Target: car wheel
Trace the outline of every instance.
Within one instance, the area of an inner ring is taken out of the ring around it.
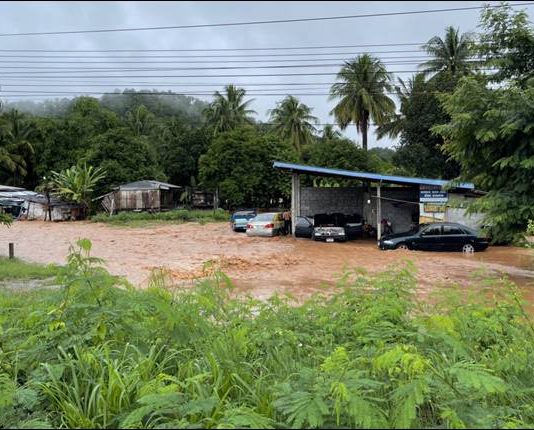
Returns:
[[[397,245],[395,249],[404,250],[409,250],[409,248],[407,244],[405,243],[401,243]]]
[[[475,249],[473,245],[471,244],[464,244],[462,248],[462,252],[465,253],[470,254],[475,252]]]

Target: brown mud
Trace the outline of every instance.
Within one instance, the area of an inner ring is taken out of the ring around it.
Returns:
[[[219,268],[232,279],[238,290],[262,299],[271,296],[274,292],[289,293],[298,298],[302,298],[335,284],[345,270],[362,268],[371,273],[382,271],[396,264],[401,264],[406,260],[411,260],[417,269],[418,293],[423,296],[434,290],[436,286],[456,284],[463,288],[471,285],[479,278],[486,276],[507,277],[519,286],[530,303],[534,305],[534,251],[513,247],[490,247],[487,251],[473,254],[405,251],[379,251],[375,241],[353,241],[346,243],[322,243],[288,237],[260,238],[232,232],[227,223],[198,224],[194,223],[161,225],[141,228],[118,228],[92,222],[72,222],[56,223],[31,221],[16,222],[9,228],[0,228],[0,255],[7,255],[7,242],[14,242],[16,256],[25,260],[41,263],[64,263],[71,244],[80,238],[89,238],[93,244],[92,255],[103,258],[110,273],[124,276],[132,283],[141,287],[146,286],[153,269],[165,268],[175,282],[189,281],[211,275]]]

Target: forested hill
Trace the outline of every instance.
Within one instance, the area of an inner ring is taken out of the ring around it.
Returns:
[[[194,97],[176,94],[170,91],[146,90],[124,89],[125,90],[115,89],[115,90],[98,98],[101,106],[110,110],[121,116],[125,115],[133,109],[141,105],[145,106],[149,111],[158,117],[176,117],[199,124],[202,120],[202,112],[208,104]],[[76,99],[70,98],[56,98],[39,101],[25,100],[9,102],[5,102],[4,111],[15,109],[21,112],[43,117],[65,117]]]

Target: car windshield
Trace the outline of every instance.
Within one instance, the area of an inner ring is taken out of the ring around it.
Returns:
[[[234,219],[250,219],[254,217],[254,214],[250,213],[237,213],[239,214],[234,214]]]
[[[260,214],[255,217],[254,220],[255,221],[272,221],[274,217],[275,214],[271,213],[263,213],[265,214]]]

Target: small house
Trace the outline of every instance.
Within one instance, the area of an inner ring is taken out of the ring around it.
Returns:
[[[107,212],[111,214],[121,211],[152,211],[156,212],[174,209],[179,206],[181,192],[183,188],[175,185],[153,180],[142,180],[121,185],[113,190],[113,191],[98,198],[102,200],[102,205]]]

